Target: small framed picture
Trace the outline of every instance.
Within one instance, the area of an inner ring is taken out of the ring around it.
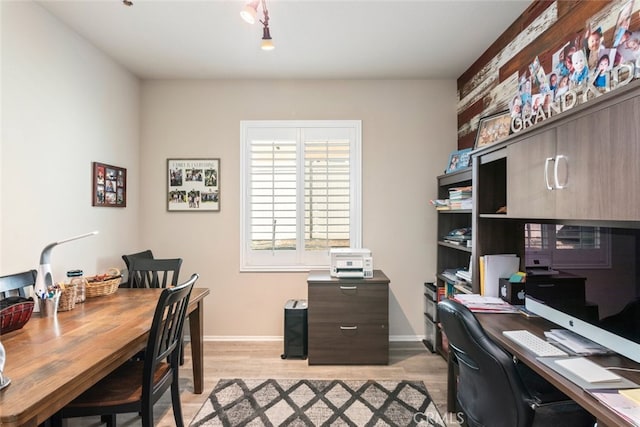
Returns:
[[[167,211],[185,211],[189,212],[202,211],[220,211],[220,159],[214,158],[204,159],[167,159]]]
[[[470,161],[471,159],[470,154],[472,150],[471,148],[464,149],[455,151],[450,154],[449,160],[447,168],[445,172],[448,173],[454,172],[458,170],[463,169],[470,166]]]
[[[126,207],[126,169],[124,168],[97,162],[92,162],[92,206],[113,207]]]
[[[479,148],[496,143],[507,137],[510,133],[511,119],[511,115],[509,111],[506,111],[481,118],[479,122],[474,148]]]

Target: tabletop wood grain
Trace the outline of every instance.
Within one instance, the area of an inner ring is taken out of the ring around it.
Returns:
[[[145,347],[153,315],[161,289],[119,289],[115,294],[87,299],[85,303],[76,305],[73,310],[59,313],[54,318],[41,318],[37,312],[22,329],[3,335],[1,339],[6,351],[7,359],[4,372],[12,381],[11,385],[0,392],[0,426],[37,426],[69,402]],[[202,299],[209,293],[209,289],[193,288],[189,311],[199,308]]]

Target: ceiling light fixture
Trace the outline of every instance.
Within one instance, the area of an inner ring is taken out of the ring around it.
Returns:
[[[262,50],[273,50],[275,46],[274,45],[270,34],[269,21],[269,14],[266,5],[266,0],[255,0],[246,4],[239,14],[243,20],[250,24],[255,24],[258,14],[258,7],[262,5],[263,19],[259,20],[263,25],[263,35],[261,45]]]

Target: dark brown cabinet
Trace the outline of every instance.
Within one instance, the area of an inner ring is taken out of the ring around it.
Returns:
[[[389,350],[388,310],[389,278],[380,270],[374,270],[374,277],[367,279],[340,279],[330,276],[329,271],[310,271],[307,279],[308,287],[308,364],[388,364]]]
[[[473,153],[474,210],[473,215],[473,263],[474,291],[479,289],[477,260],[483,255],[497,253],[515,253],[524,261],[524,224],[528,222],[566,223],[616,227],[638,228],[640,217],[640,193],[635,188],[635,183],[640,182],[640,120],[640,80],[631,83],[544,121],[499,143]]]

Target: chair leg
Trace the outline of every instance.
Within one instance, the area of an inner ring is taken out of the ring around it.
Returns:
[[[154,427],[153,406],[152,404],[146,405],[143,404],[142,410],[140,412],[142,419],[142,426],[145,427]]]
[[[117,425],[116,418],[116,414],[104,414],[106,415],[101,415],[101,422],[106,423],[107,427],[116,427]]]
[[[172,382],[171,389],[171,393],[172,405],[176,427],[184,427],[181,405],[180,396],[179,383],[177,380]]]

